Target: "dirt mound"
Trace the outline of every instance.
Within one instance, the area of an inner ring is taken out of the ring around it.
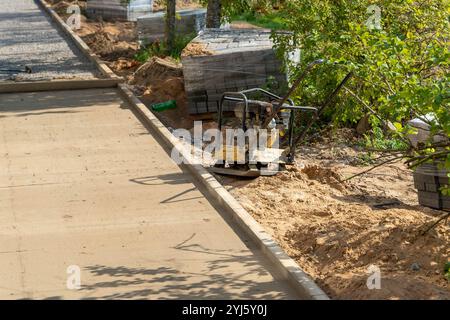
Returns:
[[[114,40],[109,34],[103,31],[98,31],[85,36],[83,39],[90,48],[96,53],[103,56],[109,54],[113,52],[114,48],[113,44]]]
[[[284,239],[290,246],[290,252],[296,254],[302,262],[317,278],[322,287],[326,289],[334,296],[343,299],[397,299],[420,298],[441,299],[450,297],[450,292],[445,289],[445,280],[440,270],[448,254],[448,238],[445,234],[445,229],[439,228],[423,236],[419,236],[421,228],[427,219],[419,212],[413,215],[407,210],[400,209],[392,210],[386,216],[383,211],[375,212],[362,207],[358,214],[353,210],[329,216],[318,223],[299,223],[285,234]],[[367,290],[367,267],[374,264],[381,269],[382,283],[381,290]],[[413,265],[417,266],[418,270],[413,269]],[[408,288],[416,288],[410,292]]]
[[[112,61],[116,60],[120,58],[132,58],[136,54],[137,50],[137,44],[131,43],[124,41],[118,41],[114,35],[103,30],[99,30],[97,31],[83,36],[83,39],[86,43],[96,54],[100,55],[103,59],[108,61]]]
[[[121,72],[119,71],[134,69],[132,68],[136,68],[141,65],[140,64],[139,62],[135,60],[131,60],[123,58],[120,58],[112,63],[111,62],[111,67],[116,71]]]
[[[138,69],[141,64],[141,63],[131,58],[119,58],[119,59],[108,63],[108,66],[118,75],[124,78],[128,83],[132,77],[132,74]]]
[[[349,165],[345,159],[340,163],[331,163],[327,160],[314,160],[308,153],[307,158],[299,156],[298,160],[302,165],[292,167],[274,177],[263,177],[250,181],[219,177],[222,182],[258,222],[262,224],[290,256],[295,259],[304,270],[309,273],[332,298],[351,299],[450,299],[450,284],[443,274],[443,266],[450,258],[450,225],[442,223],[422,236],[420,232],[433,223],[441,212],[418,206],[411,173],[402,163],[389,165],[349,181],[343,185],[339,182],[342,178],[363,170],[368,167],[357,167]],[[379,266],[381,273],[381,290],[369,290],[366,285],[369,265]],[[318,147],[328,147],[322,143]]]
[[[345,187],[345,183],[341,182],[343,180],[343,176],[339,174],[335,171],[329,168],[327,168],[317,165],[308,165],[301,171],[308,176],[309,179],[318,181],[329,185],[342,191]]]
[[[184,128],[188,129],[192,127],[193,123],[193,119],[187,110],[187,99],[184,87],[184,82],[181,64],[173,59],[167,57],[163,59],[158,57],[152,57],[150,60],[137,69],[130,79],[130,83],[134,85],[136,89],[135,92],[139,95],[141,100],[147,105],[163,102],[170,100],[175,100],[178,108],[157,113],[158,118],[164,122],[168,126],[174,128]]]
[[[184,91],[184,85],[183,78],[177,77],[170,77],[156,84],[151,85],[144,93],[144,96],[150,96],[156,102],[163,102],[169,100],[175,100],[179,101],[183,99]],[[184,103],[177,103],[177,105],[181,105]]]
[[[172,76],[159,81],[155,81],[147,87],[143,94],[140,98],[145,104],[149,106],[156,103],[164,102],[170,100],[175,100],[177,105],[175,109],[168,110],[156,113],[157,117],[167,126],[173,128],[183,128],[188,129],[192,127],[194,119],[188,112],[187,107],[187,99],[184,87],[184,79],[181,77],[174,77]]]
[[[163,79],[174,78],[180,78],[183,76],[182,69],[181,65],[174,60],[167,58],[163,59],[158,57],[152,57],[150,60],[137,69],[133,76],[131,84],[137,84],[143,86],[147,86],[158,82]]]

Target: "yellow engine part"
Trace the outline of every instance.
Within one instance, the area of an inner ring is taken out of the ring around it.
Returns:
[[[248,156],[249,145],[246,145],[241,147],[234,145],[222,145],[220,149],[215,150],[214,155],[214,159],[222,162],[237,163],[246,163]],[[278,150],[274,153],[278,154],[279,152],[278,145],[275,143],[279,142],[279,138],[274,133],[276,132],[271,132],[267,137],[266,151],[257,151],[258,156],[265,153],[270,154],[274,152],[271,150]],[[273,157],[272,155],[268,157]],[[266,158],[265,156],[261,158]]]
[[[214,155],[215,159],[224,162],[232,162],[245,163],[246,161],[246,153],[247,149],[244,147],[245,148],[234,146],[224,145],[224,146],[216,151]]]

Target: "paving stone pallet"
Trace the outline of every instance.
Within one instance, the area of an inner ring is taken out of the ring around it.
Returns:
[[[223,92],[246,90],[250,88],[266,86],[271,83],[270,89],[277,91],[286,85],[286,75],[281,71],[283,63],[277,58],[273,48],[273,43],[270,38],[272,32],[263,30],[243,30],[207,29],[194,39],[188,47],[200,46],[205,54],[197,55],[183,54],[182,59],[185,87],[188,97],[188,106],[190,114],[196,114],[210,112],[216,112]],[[233,111],[233,105],[225,104],[224,111]]]
[[[149,14],[153,11],[153,0],[130,0],[129,4],[127,0],[87,0],[86,14],[90,18],[101,18],[107,20],[113,20],[117,19],[121,20],[136,21],[138,17]]]
[[[450,196],[446,196],[441,193],[440,189],[449,183],[449,179],[446,171],[432,164],[424,164],[417,168],[417,169],[414,173],[414,183],[415,187],[418,191],[418,200],[421,205],[442,210],[450,210]]]
[[[165,12],[157,12],[137,18],[137,29],[140,42],[145,45],[165,38]],[[186,10],[181,10],[177,11],[176,30],[177,35],[185,36],[190,35],[196,35],[206,27],[206,9],[188,9]]]

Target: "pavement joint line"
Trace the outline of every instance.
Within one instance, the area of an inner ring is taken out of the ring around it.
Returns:
[[[190,163],[183,165],[193,176],[196,181],[206,188],[213,200],[223,208],[237,224],[253,241],[262,251],[265,256],[272,262],[274,266],[281,275],[296,291],[300,297],[312,300],[331,300],[328,296],[300,266],[282,250],[282,249],[264,229],[241,205],[223,186],[219,183],[215,177],[211,174],[200,164]],[[152,130],[156,132],[166,145],[166,147],[173,148],[179,141],[134,94],[124,83],[118,83],[118,90],[140,117]],[[121,79],[104,63],[96,56],[92,52],[82,39],[75,34],[53,10],[42,0],[36,0],[54,20],[70,37],[76,44],[83,53],[97,65],[104,76],[108,78]]]

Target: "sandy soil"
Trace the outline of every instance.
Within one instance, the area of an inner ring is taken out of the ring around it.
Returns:
[[[421,234],[442,212],[419,206],[410,171],[401,163],[381,167],[367,174],[345,182],[339,181],[363,170],[368,167],[359,165],[361,153],[343,143],[322,141],[317,144],[302,148],[299,152],[298,164],[275,177],[262,177],[255,180],[237,180],[226,177],[218,177],[222,182],[241,203],[270,233],[280,243],[284,250],[303,267],[332,298],[343,299],[450,299],[450,283],[444,276],[444,265],[450,258],[450,226],[444,222],[425,234]],[[381,290],[369,290],[366,285],[369,265],[379,266],[381,273]]]
[[[177,108],[156,113],[159,119],[169,128],[192,128],[195,117],[191,116],[187,111],[187,99],[185,91],[182,68],[180,63],[170,58],[164,58],[152,57],[149,61],[140,67],[131,77],[129,83],[133,86],[135,94],[137,94],[142,102],[148,106],[170,100],[175,100],[177,104]]]

